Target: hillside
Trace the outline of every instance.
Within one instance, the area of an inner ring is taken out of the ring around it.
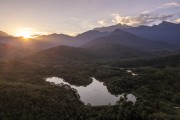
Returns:
[[[3,32],[0,32],[0,43],[4,43],[6,44],[15,46],[24,48],[28,48],[34,50],[44,50],[50,48],[56,47],[62,45],[69,46],[78,47],[96,38],[104,36],[107,36],[108,33],[104,32],[101,32],[93,30],[90,30],[83,33],[79,34],[76,36],[71,36],[64,34],[55,34],[57,33],[52,34],[39,36],[34,38],[30,38],[27,40],[21,37],[16,37],[10,36],[7,34]]]
[[[82,44],[86,42],[88,42],[95,39],[101,37],[106,36],[110,33],[106,32],[100,32],[96,30],[90,30],[83,33],[79,34],[73,38],[78,41],[80,41],[82,42]]]
[[[25,58],[25,60],[26,60],[39,63],[46,64],[54,64],[65,63],[63,62],[68,63],[68,61],[75,61],[88,60],[97,58],[99,57],[92,52],[88,50],[81,48],[72,47],[64,46],[59,46],[57,47],[48,49],[32,54]]]
[[[98,38],[83,45],[83,46],[81,47],[86,48],[101,54],[105,54],[112,57],[116,57],[116,56],[121,57],[130,56],[128,55],[133,56],[142,55],[142,53],[153,52],[157,50],[171,49],[172,47],[171,45],[165,42],[157,41],[153,41],[139,37],[130,33],[126,32],[122,30],[117,29],[109,34],[109,36]],[[144,52],[141,52],[142,51]]]
[[[102,32],[111,32],[117,29],[125,30],[131,28],[131,26],[125,25],[123,25],[119,23],[119,24],[114,25],[105,27],[94,28],[93,30],[99,31]]]
[[[10,35],[2,31],[0,31],[0,37],[9,37]]]
[[[97,53],[102,55],[106,57],[107,59],[107,57],[114,58],[123,58],[132,57],[136,57],[143,54],[143,52],[138,51],[140,50],[130,48],[122,45],[111,42],[108,42],[104,40],[97,40],[93,41],[84,45],[85,46],[81,46],[83,47]]]
[[[40,36],[36,38],[35,39],[39,41],[44,42],[50,45],[48,46],[50,47],[46,47],[49,48],[56,47],[60,45],[64,45],[73,46],[74,42],[73,38],[74,40],[74,38],[75,37],[63,34],[57,34],[55,33],[53,34]]]
[[[83,33],[79,34],[75,36],[71,36],[63,34],[53,34],[41,36],[40,36],[35,39],[48,43],[52,43],[51,47],[56,47],[62,45],[69,46],[78,47],[90,41],[100,37],[106,36],[109,34],[106,32],[101,32],[94,30],[90,30],[88,31],[87,31]]]
[[[169,43],[173,45],[177,50],[180,46],[179,47],[180,39],[180,24],[177,24],[169,22],[163,21],[163,22],[157,25],[149,26],[142,25],[135,27],[128,26],[124,26],[120,24],[115,25],[106,27],[99,28],[95,28],[95,30],[103,32],[111,32],[117,29],[121,29],[128,32],[138,36],[141,37],[151,40],[160,41],[164,41]]]
[[[180,65],[180,54],[173,54],[175,55],[170,55],[160,56],[152,58],[139,58],[135,59],[137,58],[131,59],[122,59],[116,60],[118,59],[114,60],[115,59],[110,60],[106,60],[105,63],[106,64],[111,65],[109,66],[120,67],[133,67],[138,68],[142,67],[147,68],[145,67],[150,68],[148,67],[155,68],[164,68],[175,67],[179,67]]]
[[[145,38],[152,40],[161,41],[165,41],[172,44],[176,46],[177,45],[178,48],[180,46],[176,44],[179,44],[180,42],[180,24],[176,24],[164,21],[158,25],[155,25],[151,27],[145,26],[141,26],[128,29],[126,30],[134,34],[142,37]]]
[[[28,54],[29,54],[30,51],[29,50],[16,47],[1,43],[0,44],[0,59],[6,60],[10,60],[20,58]]]

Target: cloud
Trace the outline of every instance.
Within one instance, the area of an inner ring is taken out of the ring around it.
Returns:
[[[78,35],[78,33],[70,32],[64,32],[63,34],[69,35],[70,36],[74,36]]]
[[[140,13],[143,14],[148,14],[154,11],[150,10],[146,10]]]
[[[180,3],[175,2],[172,2],[163,4],[159,7],[157,8],[161,8],[159,9],[164,8],[179,7],[180,5]]]
[[[167,20],[173,17],[175,15],[163,15],[147,14],[141,14],[137,16],[120,16],[119,14],[115,14],[113,19],[112,20],[113,23],[117,24],[119,23],[133,26],[143,25],[141,24],[145,25],[144,24],[146,25],[154,23],[159,22],[166,20]]]
[[[41,35],[46,35],[51,34],[49,32],[45,32],[41,31],[42,32],[39,31],[37,31],[33,33],[32,36],[34,37],[43,36]]]
[[[175,20],[176,23],[180,23],[180,18],[178,19]]]
[[[124,17],[119,15],[115,15],[113,20],[112,21],[113,23],[118,24],[119,23],[129,25],[139,24],[139,21],[135,20],[135,18],[130,16],[126,16]]]
[[[103,26],[105,26],[107,24],[104,20],[100,20],[99,22],[98,20],[98,24],[99,24]]]
[[[171,2],[169,3],[165,3],[160,5],[160,6],[147,10],[142,11],[141,14],[149,14],[156,11],[160,9],[166,9],[176,7],[180,7],[180,3],[175,2]]]
[[[148,25],[158,24],[159,23],[163,21],[169,21],[173,22],[180,23],[180,19],[176,19],[178,18],[176,17],[180,15],[180,12],[176,13],[168,14],[165,15],[157,14],[159,10],[165,9],[169,10],[169,8],[180,7],[180,3],[176,2],[168,2],[170,3],[165,3],[160,5],[159,7],[157,6],[153,7],[155,8],[150,9],[146,9],[143,11],[138,14],[140,15],[134,16],[121,16],[120,14],[116,13],[111,14],[111,17],[108,21],[107,19],[102,21],[98,21],[98,23],[104,26],[104,25],[108,25],[109,26],[114,24],[118,24],[119,23],[131,26]],[[106,21],[105,23],[107,24],[104,24],[104,22],[105,20]],[[110,23],[109,21],[110,19]]]
[[[180,6],[180,3],[172,2],[171,3],[167,3],[163,5],[166,6],[172,6],[170,7],[176,6]]]

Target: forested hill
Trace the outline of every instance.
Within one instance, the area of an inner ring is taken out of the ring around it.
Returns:
[[[131,59],[127,60],[128,59],[124,60],[110,60],[108,63],[114,66],[119,66],[123,67],[121,66],[127,67],[132,66],[130,67],[135,67],[150,66],[159,68],[170,67],[179,67],[180,65],[180,54],[175,54],[177,55],[171,55],[154,58],[148,59],[144,58],[146,59],[137,59],[129,60]]]

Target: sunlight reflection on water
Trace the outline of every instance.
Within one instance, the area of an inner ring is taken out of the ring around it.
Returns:
[[[77,86],[79,87],[70,84],[66,82],[61,78],[55,77],[51,77],[53,78],[47,78],[46,81],[51,82],[57,84],[61,84],[61,83],[69,85],[73,88],[77,90],[78,94],[80,95],[80,99],[86,104],[90,103],[92,105],[106,105],[110,104],[112,105],[116,104],[116,103],[122,95],[118,95],[118,96],[113,95],[109,92],[108,91],[107,87],[103,85],[103,82],[100,82],[94,78],[92,78],[93,82],[87,86],[86,87],[82,86]],[[132,101],[134,103],[136,102],[136,98],[135,96],[131,94],[127,94],[127,101]]]

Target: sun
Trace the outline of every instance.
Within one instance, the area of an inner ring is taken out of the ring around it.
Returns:
[[[18,36],[20,36],[26,39],[27,39],[32,37],[30,32],[25,31],[21,31]]]
[[[32,39],[42,35],[48,35],[49,33],[45,31],[41,31],[40,29],[34,28],[30,28],[25,27],[17,29],[14,35],[17,37],[23,37],[25,39]]]
[[[29,29],[25,28],[27,29],[22,29],[17,32],[16,36],[25,38],[26,39],[33,38],[33,31],[30,29]]]

